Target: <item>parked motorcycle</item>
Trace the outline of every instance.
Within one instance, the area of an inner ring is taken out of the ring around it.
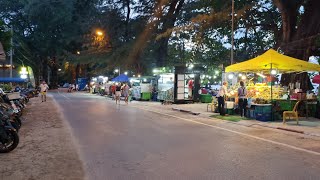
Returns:
[[[22,125],[21,119],[20,118],[15,112],[13,108],[6,104],[2,103],[0,103],[0,111],[5,115],[9,117],[9,120],[11,124],[16,130],[18,132]]]
[[[0,153],[7,153],[13,150],[18,146],[19,142],[19,137],[16,130],[13,128],[10,122],[10,118],[2,112],[0,110]]]

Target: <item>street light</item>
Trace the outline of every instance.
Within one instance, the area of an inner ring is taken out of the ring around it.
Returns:
[[[103,32],[99,30],[97,30],[96,33],[98,36],[103,36]]]
[[[234,52],[233,53],[234,49],[234,0],[232,0],[232,27],[231,42],[231,47],[232,45],[231,50],[231,65],[233,64],[234,54],[233,56]]]
[[[115,69],[114,72],[119,74],[117,75],[120,75],[120,67],[119,69]]]

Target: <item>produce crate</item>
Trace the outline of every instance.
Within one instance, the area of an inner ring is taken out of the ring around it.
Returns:
[[[267,121],[271,121],[272,120],[271,115],[271,113],[256,113],[255,116],[256,116],[256,120],[266,122]]]
[[[235,114],[234,113],[234,109],[226,109],[226,114],[231,115]]]
[[[282,111],[292,111],[293,108],[296,102],[294,101],[278,101],[280,108]]]
[[[203,103],[211,103],[212,101],[212,96],[209,94],[200,94],[200,101]]]
[[[151,92],[145,92],[141,93],[141,100],[150,100],[151,98]]]
[[[255,106],[255,114],[260,114],[271,113],[272,105],[271,107],[271,103],[270,105],[264,105],[262,106],[258,105],[260,106]]]

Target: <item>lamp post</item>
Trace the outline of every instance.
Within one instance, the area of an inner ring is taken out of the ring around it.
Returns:
[[[13,63],[13,29],[11,25],[11,37],[10,44],[11,42],[10,55],[10,78],[12,78],[12,71],[13,67],[12,69]]]
[[[231,66],[233,63],[234,57],[233,53],[234,55],[234,0],[232,0],[232,27],[231,42],[231,47],[232,45],[231,50]]]
[[[118,73],[119,77],[120,75],[120,66],[119,69],[115,69],[114,72]]]

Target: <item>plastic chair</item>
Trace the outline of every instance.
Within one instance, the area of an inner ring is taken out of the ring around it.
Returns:
[[[214,112],[215,108],[214,108],[217,104],[217,98],[216,97],[212,97],[212,102],[207,104],[207,112],[208,110],[209,105],[210,107],[212,112]]]
[[[283,114],[283,124],[287,123],[286,122],[286,118],[289,117],[289,120],[291,115],[295,120],[296,118],[297,124],[299,124],[299,120],[298,113],[297,109],[300,102],[299,100],[295,105],[292,111],[284,111]]]

